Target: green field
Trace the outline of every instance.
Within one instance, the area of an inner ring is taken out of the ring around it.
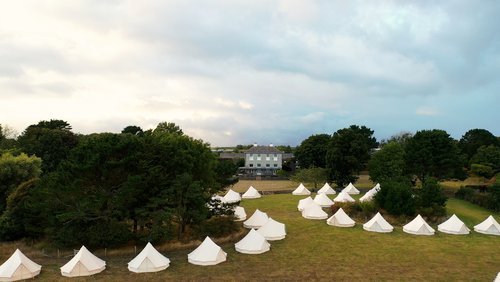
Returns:
[[[245,207],[248,218],[257,207],[276,220],[286,224],[287,236],[284,240],[271,242],[271,251],[260,255],[249,255],[237,253],[232,242],[221,245],[228,254],[227,261],[215,266],[197,266],[187,263],[187,254],[194,248],[172,250],[163,252],[171,261],[171,266],[161,273],[137,274],[128,272],[126,263],[133,258],[133,253],[127,254],[122,253],[104,257],[101,249],[96,253],[107,261],[107,270],[91,277],[70,279],[74,281],[123,281],[130,278],[136,281],[195,280],[212,281],[231,280],[306,280],[367,281],[395,280],[402,281],[458,281],[463,280],[492,281],[500,269],[500,237],[483,235],[472,231],[470,235],[449,235],[438,232],[433,236],[418,236],[402,233],[402,226],[395,226],[395,232],[388,234],[380,234],[364,231],[360,222],[353,228],[341,228],[328,226],[324,220],[315,221],[302,218],[296,207],[298,200],[304,197],[287,194],[276,194],[253,200],[245,200],[240,204]],[[491,213],[461,200],[451,199],[448,202],[448,214],[456,213],[470,228],[486,218]],[[70,258],[45,258],[32,251],[32,259],[43,265],[42,272],[38,279],[45,281],[67,281],[60,275],[59,268]],[[5,244],[1,249],[0,260],[5,260],[13,249],[15,244]],[[500,221],[500,214],[493,215]]]

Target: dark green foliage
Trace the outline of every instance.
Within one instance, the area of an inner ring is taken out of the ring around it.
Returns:
[[[284,153],[293,153],[293,149],[289,146],[291,145],[280,145],[276,146],[276,148]]]
[[[401,180],[390,180],[384,183],[381,183],[381,189],[375,196],[375,200],[378,205],[382,208],[388,212],[393,215],[406,215],[411,216],[415,214],[416,203],[413,191],[412,192],[411,184],[405,179]]]
[[[409,172],[416,175],[423,181],[430,176],[438,179],[452,178],[458,176],[458,172],[462,172],[462,161],[455,141],[443,130],[423,130],[417,132],[408,142],[406,149],[406,166]]]
[[[404,177],[409,177],[405,172],[405,152],[404,147],[402,144],[395,142],[389,142],[378,151],[373,154],[368,164],[369,174],[372,181],[377,182],[384,182],[393,179]]]
[[[221,237],[230,235],[236,231],[240,228],[238,224],[234,221],[234,216],[226,216],[224,217],[214,217],[207,220],[202,223],[196,227],[195,232],[197,237],[202,240],[207,236],[214,237]]]
[[[471,129],[465,133],[462,137],[459,142],[459,146],[462,152],[466,155],[468,160],[473,157],[481,146],[499,145],[499,141],[492,133],[487,130],[483,129]]]
[[[378,212],[376,204],[372,201],[362,202],[357,201],[353,203],[335,203],[335,205],[331,206],[331,213],[333,214],[338,211],[339,208],[341,208],[352,218],[360,220],[367,220],[371,218]]]
[[[491,167],[492,169],[497,171],[500,170],[500,146],[490,145],[488,146],[483,146],[479,147],[476,153],[470,160],[471,169],[472,169],[472,165],[477,164],[478,164]]]
[[[141,127],[137,126],[135,126],[131,125],[126,127],[120,132],[123,134],[141,135],[144,133]]]
[[[42,172],[47,173],[55,170],[59,164],[61,162],[67,158],[70,150],[76,146],[78,142],[77,136],[71,132],[71,127],[67,122],[60,120],[52,120],[48,121],[41,121],[35,125],[31,125],[19,136],[18,141],[21,150],[29,155],[35,155],[42,159]]]
[[[0,240],[16,240],[24,237],[29,238],[36,238],[43,235],[44,225],[46,221],[41,213],[37,210],[36,206],[40,204],[40,200],[33,196],[33,189],[36,189],[36,185],[39,179],[35,178],[23,183],[14,189],[10,194],[7,200],[7,205],[6,209],[0,217]]]
[[[182,130],[179,126],[174,123],[168,122],[162,122],[157,125],[157,126],[153,131],[153,133],[170,133],[179,135],[183,135],[183,131]]]
[[[350,182],[354,182],[358,178],[354,175],[360,172],[365,166],[370,157],[370,151],[377,146],[376,140],[373,136],[373,131],[364,126],[352,125],[348,128],[341,129],[334,133],[329,144],[326,157],[327,167],[330,171],[330,175],[329,178],[335,182],[340,188],[346,185]]]
[[[494,174],[492,167],[486,165],[478,164],[472,164],[471,167],[470,171],[476,175],[481,176],[487,178],[491,178]]]
[[[221,187],[225,187],[236,184],[239,180],[236,176],[237,171],[239,166],[233,160],[229,159],[217,159],[216,165],[215,167],[215,171],[217,178],[217,182],[223,186]],[[244,165],[244,161],[243,159],[243,163]]]
[[[327,134],[319,134],[317,135],[313,135],[304,140],[296,149],[295,154],[296,159],[298,163],[301,168],[308,168],[315,167],[326,168],[326,155],[331,136]]]
[[[10,193],[14,191],[18,185],[24,182],[38,177],[41,172],[41,159],[34,156],[29,157],[25,154],[21,154],[16,157],[9,153],[5,153],[0,156],[0,214],[6,209],[6,201]]]
[[[418,189],[418,193],[417,212],[423,216],[436,219],[442,216],[446,215],[446,211],[445,206],[447,199],[441,187],[435,178],[429,178],[423,183],[422,188]]]
[[[471,188],[467,187],[462,187],[455,193],[455,197],[468,201],[472,203],[493,211],[500,211],[500,185],[496,184],[488,188],[487,193],[480,193]]]

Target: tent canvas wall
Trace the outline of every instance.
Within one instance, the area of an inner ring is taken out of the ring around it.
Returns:
[[[302,216],[305,218],[309,219],[313,219],[318,220],[325,219],[329,216],[328,215],[327,213],[323,211],[321,207],[315,203],[313,203],[309,205],[302,210]]]
[[[241,197],[239,193],[236,192],[231,189],[230,188],[224,197],[223,196],[221,201],[224,203],[236,203],[240,201],[241,201]]]
[[[340,209],[333,215],[329,218],[327,220],[327,224],[330,225],[340,227],[352,227],[355,225],[355,221],[350,218],[341,207]]]
[[[240,206],[236,206],[234,209],[235,222],[236,221],[241,221],[245,220],[247,216],[244,208]]]
[[[500,224],[494,219],[492,215],[491,215],[479,224],[473,227],[476,232],[485,234],[492,235],[500,236]]]
[[[103,271],[105,269],[106,265],[105,261],[99,258],[93,254],[83,245],[78,252],[70,261],[60,268],[62,275],[68,277],[88,276],[96,274]]]
[[[291,193],[294,195],[310,195],[311,193],[301,182],[300,185]]]
[[[258,228],[262,226],[266,223],[268,219],[268,215],[266,213],[259,211],[261,210],[256,209],[256,210],[249,219],[246,220],[243,224],[244,227],[249,228]]]
[[[410,234],[417,235],[434,235],[435,231],[432,227],[427,224],[423,218],[419,215],[417,215],[417,217],[413,220],[407,224],[403,226],[403,231]]]
[[[344,192],[340,192],[337,196],[333,201],[336,202],[355,202],[355,201],[348,193]]]
[[[261,194],[252,186],[250,186],[247,190],[242,196],[243,199],[256,199],[261,197]]]
[[[216,244],[207,236],[204,240],[201,245],[200,245],[194,250],[188,254],[188,262],[195,265],[200,265],[204,266],[211,265],[215,265],[220,263],[226,261],[227,254]]]
[[[17,250],[0,266],[0,281],[15,281],[33,278],[39,274],[41,270],[41,266],[37,264],[24,255],[19,249],[15,249]]]
[[[249,233],[245,237],[235,244],[235,248],[237,252],[248,254],[260,254],[266,252],[270,250],[270,245],[267,241],[264,236],[258,233],[255,229],[251,229]]]
[[[359,194],[360,192],[359,190],[355,188],[355,186],[351,183],[349,183],[348,186],[347,186],[341,191],[344,192],[345,192],[352,195],[353,194]]]
[[[133,259],[128,263],[128,267],[129,271],[138,273],[149,272],[155,272],[163,270],[169,267],[170,261],[167,257],[164,256],[160,253],[148,242],[142,251]]]
[[[326,182],[323,186],[317,193],[319,194],[323,193],[324,194],[336,194],[335,190]]]
[[[379,212],[375,215],[375,216],[363,225],[363,229],[367,231],[383,233],[388,233],[393,231],[393,226],[388,223]]]
[[[371,191],[373,190],[370,190],[358,200],[361,202],[367,202],[372,201],[374,196],[374,192]]]
[[[449,234],[460,235],[470,234],[470,230],[454,213],[449,219],[442,223],[438,225],[438,230],[441,232]]]
[[[257,230],[257,232],[264,236],[265,239],[271,241],[284,239],[286,235],[286,231],[285,224],[276,221],[270,217],[269,217],[268,221],[261,227]]]
[[[308,197],[303,199],[299,200],[298,206],[298,210],[301,211],[306,207],[311,204],[315,202],[314,201],[309,195]]]
[[[333,205],[334,203],[331,199],[330,200],[326,194],[317,194],[314,199],[313,201],[317,204],[321,206],[322,207],[329,207]]]

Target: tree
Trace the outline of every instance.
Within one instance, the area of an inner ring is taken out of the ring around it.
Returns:
[[[183,132],[181,128],[174,123],[168,122],[162,122],[157,125],[157,126],[153,131],[153,133],[172,133],[180,135],[183,135]]]
[[[418,131],[408,142],[406,149],[406,166],[409,172],[417,176],[421,181],[425,182],[426,178],[433,177],[440,179],[450,178],[456,176],[459,171],[462,171],[462,163],[456,143],[449,135],[446,131],[434,129],[436,130],[426,130]]]
[[[446,215],[446,210],[445,206],[447,199],[440,185],[436,179],[432,178],[428,178],[422,183],[422,188],[417,190],[419,192],[417,196],[418,196],[417,208],[419,213],[424,216],[429,217],[438,217]]]
[[[291,145],[280,145],[276,146],[276,148],[284,153],[293,153],[293,149],[289,146]]]
[[[126,134],[139,135],[143,134],[143,132],[142,128],[138,126],[131,125],[126,127],[121,131],[122,134]]]
[[[15,148],[17,143],[16,139],[17,137],[17,133],[14,129],[7,125],[1,125],[0,123],[0,155],[4,152],[9,152],[16,153],[16,152]]]
[[[375,195],[375,200],[377,204],[388,212],[393,215],[406,215],[410,216],[415,214],[415,198],[411,188],[411,183],[406,179],[391,179],[381,184],[381,188],[379,192]]]
[[[382,147],[379,151],[374,153],[368,163],[369,173],[371,180],[375,182],[384,182],[391,179],[399,178],[403,177],[407,177],[405,170],[405,152],[404,148],[402,144],[397,142],[391,141]]]
[[[470,160],[471,169],[473,164],[478,164],[488,166],[492,168],[494,170],[499,170],[500,168],[500,146],[490,145],[488,146],[483,146],[479,147],[476,153]]]
[[[188,224],[198,223],[207,218],[209,212],[206,206],[213,194],[221,190],[224,184],[216,182],[215,168],[216,164],[215,159],[208,145],[200,140],[196,140],[188,136],[169,132],[160,132],[152,135],[148,139],[144,168],[146,175],[146,185],[157,192],[163,202],[159,202],[158,207],[171,212],[177,225],[177,233],[178,239],[183,235]]]
[[[301,169],[297,170],[293,176],[292,175],[292,180],[297,182],[314,183],[314,188],[317,189],[319,183],[325,183],[327,180],[328,174],[328,170],[324,168],[314,167],[310,167],[312,168]]]
[[[47,173],[55,170],[61,161],[66,159],[70,150],[76,146],[78,142],[77,136],[71,131],[71,127],[67,122],[60,120],[52,120],[48,121],[41,121],[37,124],[31,125],[19,136],[18,141],[20,147],[22,151],[30,155],[35,155],[42,159],[42,172]]]
[[[321,167],[324,168],[326,167],[326,155],[328,147],[331,137],[327,134],[319,134],[317,135],[313,135],[304,140],[296,149],[295,156],[301,168]]]
[[[413,133],[409,132],[401,132],[397,134],[390,137],[389,139],[381,141],[381,147],[382,147],[392,142],[395,142],[400,144],[404,146],[407,144],[408,140],[412,138],[413,137]]]
[[[476,153],[478,149],[482,146],[486,146],[493,145],[497,146],[500,145],[498,140],[492,133],[487,130],[483,129],[471,129],[465,133],[462,137],[459,142],[459,147],[463,153],[467,155],[467,160],[470,160]]]
[[[370,151],[377,146],[376,140],[373,136],[373,131],[365,126],[352,125],[348,128],[341,129],[334,133],[329,144],[326,157],[327,167],[330,171],[330,178],[340,187],[344,186],[350,182],[353,182],[358,178],[354,175],[360,172],[365,166],[370,157]]]
[[[41,159],[34,156],[29,157],[25,153],[18,156],[14,156],[9,153],[5,153],[0,156],[0,213],[4,211],[6,207],[6,199],[17,186],[24,182],[38,177],[41,172]]]

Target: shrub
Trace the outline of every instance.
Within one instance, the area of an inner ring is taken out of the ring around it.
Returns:
[[[491,178],[494,174],[493,168],[491,166],[480,164],[472,164],[471,167],[471,172],[479,176],[481,176],[487,178]]]
[[[381,183],[381,189],[375,196],[375,200],[378,205],[389,213],[393,215],[415,215],[415,198],[411,188],[411,184],[407,181],[403,179],[400,180],[390,180],[384,183]]]
[[[201,223],[195,227],[195,232],[197,237],[201,239],[205,238],[206,236],[215,237],[220,237],[227,236],[233,233],[239,229],[238,224],[234,220],[234,216],[222,216],[220,217],[213,217]]]
[[[447,199],[443,192],[443,191],[436,179],[432,178],[427,178],[424,182],[421,189],[419,191],[419,201],[418,205],[422,207],[427,208],[436,206],[440,206],[444,208]]]
[[[455,196],[456,198],[465,200],[470,201],[474,195],[475,193],[475,191],[471,188],[462,186],[462,187],[459,188],[455,194]]]

